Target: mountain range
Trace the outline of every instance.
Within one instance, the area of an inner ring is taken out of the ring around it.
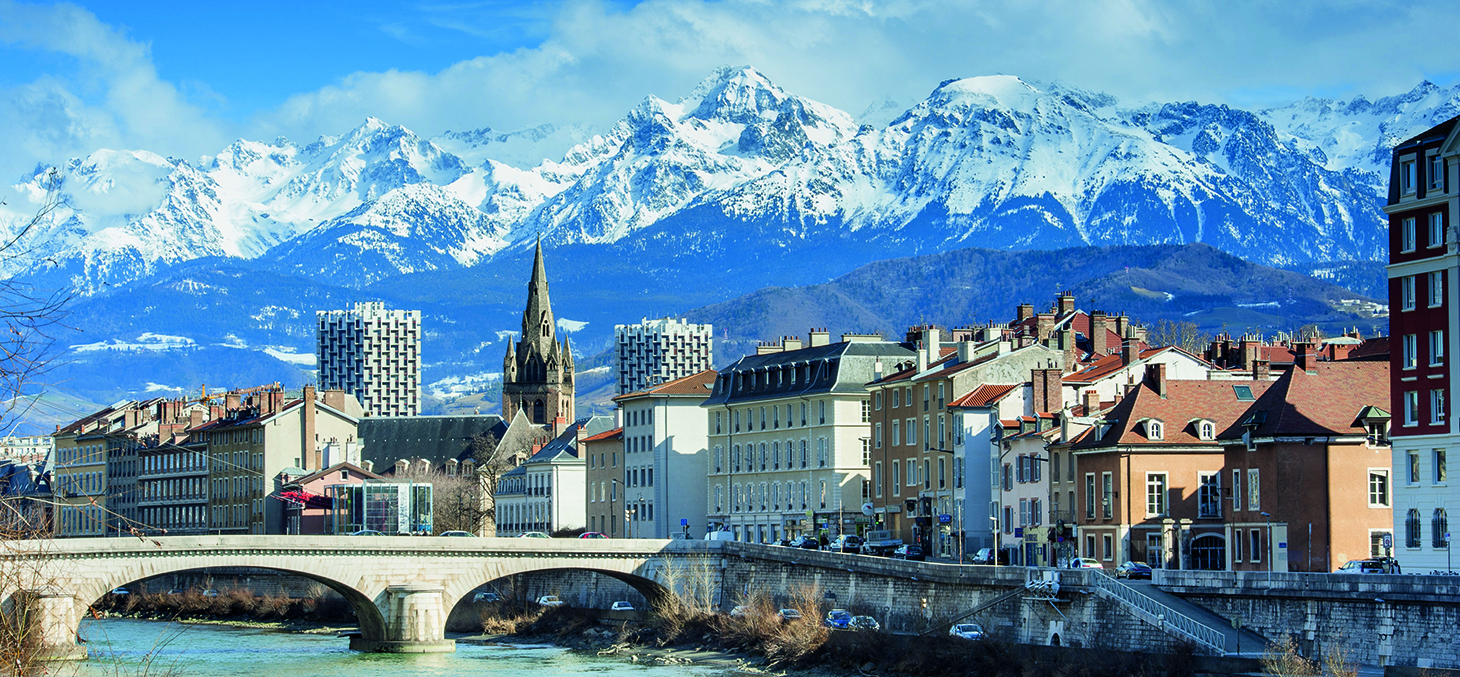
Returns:
[[[1246,260],[1308,272],[1336,271],[1369,285],[1374,263],[1386,257],[1382,200],[1390,146],[1460,111],[1460,90],[1423,83],[1405,94],[1378,99],[1305,99],[1283,107],[1252,111],[1199,103],[1125,104],[1110,96],[1061,84],[1035,85],[1007,75],[943,81],[926,99],[894,116],[885,105],[868,110],[881,124],[866,124],[840,110],[785,91],[751,67],[719,69],[677,102],[648,96],[608,130],[546,125],[509,133],[485,128],[425,137],[373,117],[344,134],[308,142],[240,140],[201,160],[174,159],[143,150],[101,150],[66,163],[62,209],[32,240],[33,265],[2,271],[40,286],[70,286],[85,298],[75,309],[88,333],[72,354],[141,350],[138,336],[185,337],[201,346],[245,346],[286,368],[308,367],[313,311],[352,299],[383,299],[425,309],[443,327],[484,310],[471,341],[444,329],[428,340],[428,382],[490,373],[499,356],[480,347],[515,327],[527,252],[539,236],[547,243],[554,283],[598,301],[581,312],[581,348],[605,348],[612,324],[714,304],[763,288],[821,284],[872,261],[965,249],[1040,250],[1201,242]],[[10,229],[24,218],[25,199],[0,211],[0,225]],[[184,387],[184,375],[158,382],[138,369],[132,386]],[[16,185],[22,196],[39,198],[42,171]],[[221,316],[175,318],[174,307],[198,307]],[[1017,302],[1009,289],[992,291],[1003,306]],[[206,378],[242,380],[237,369]],[[540,162],[546,147],[569,150]]]

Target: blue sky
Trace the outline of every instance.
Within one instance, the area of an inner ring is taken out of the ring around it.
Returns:
[[[1445,32],[1460,23],[1460,2],[1251,1],[1071,0],[965,2],[957,0],[649,0],[639,3],[604,0],[361,2],[0,2],[0,123],[13,142],[0,151],[0,184],[39,162],[57,162],[101,148],[137,148],[187,158],[213,153],[236,137],[308,139],[345,132],[370,114],[431,136],[447,129],[516,129],[546,122],[606,126],[649,93],[674,100],[719,65],[752,65],[789,90],[857,114],[885,97],[909,107],[947,78],[1000,73],[1109,92],[1128,102],[1194,100],[1248,107],[1278,104],[1306,96],[1392,95],[1426,79],[1450,85],[1460,71],[1460,44]]]

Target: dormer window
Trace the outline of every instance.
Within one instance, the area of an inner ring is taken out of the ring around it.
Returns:
[[[1415,160],[1401,161],[1400,170],[1401,193],[1406,194],[1411,194],[1415,192],[1416,188],[1416,165]]]
[[[1154,441],[1164,440],[1164,428],[1163,424],[1160,420],[1152,419],[1148,419],[1145,424],[1147,438]]]
[[[1208,420],[1198,420],[1196,425],[1197,435],[1200,440],[1209,441],[1215,439],[1215,422]]]

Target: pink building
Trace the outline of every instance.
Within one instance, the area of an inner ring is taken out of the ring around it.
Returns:
[[[284,469],[283,487],[274,497],[285,503],[286,534],[331,534],[331,516],[332,502],[325,487],[344,484],[361,484],[367,480],[381,481],[385,478],[347,462],[341,462],[309,475],[296,468]]]

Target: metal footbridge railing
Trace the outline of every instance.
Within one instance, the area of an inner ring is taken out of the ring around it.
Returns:
[[[1227,639],[1226,633],[1190,617],[1102,573],[1092,571],[1090,582],[1099,592],[1133,610],[1150,622],[1161,627],[1164,631],[1189,640],[1206,647],[1218,655],[1226,655]]]

